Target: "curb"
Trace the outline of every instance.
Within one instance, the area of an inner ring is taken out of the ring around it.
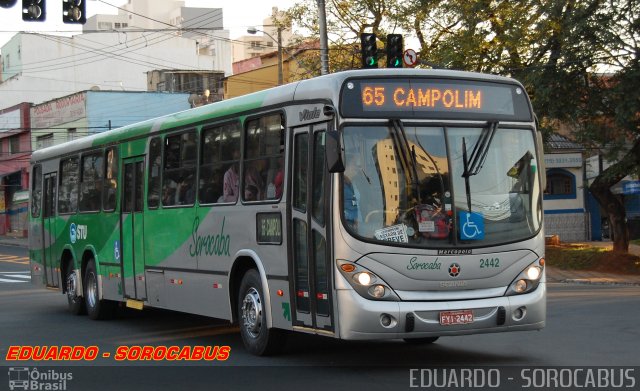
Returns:
[[[640,286],[640,282],[617,281],[604,279],[602,281],[596,280],[586,279],[582,279],[576,278],[578,279],[565,279],[558,281],[561,283],[571,283],[587,285],[609,285],[630,286]]]

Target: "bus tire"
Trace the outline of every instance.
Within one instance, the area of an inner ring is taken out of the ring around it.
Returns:
[[[91,258],[87,264],[84,281],[84,298],[86,310],[89,318],[95,320],[112,318],[115,308],[115,302],[99,298],[98,288],[98,279],[94,260]]]
[[[438,340],[440,338],[438,337],[425,337],[421,338],[404,338],[403,340],[407,343],[413,345],[420,345],[431,344]]]
[[[241,336],[246,349],[252,354],[260,356],[272,355],[278,352],[281,348],[284,341],[284,335],[281,330],[267,328],[266,313],[266,309],[264,308],[263,291],[259,273],[254,269],[249,269],[243,277],[240,287],[238,299],[238,316]]]
[[[74,272],[73,266],[70,261],[66,268],[65,282],[66,286],[65,286],[68,303],[68,308],[70,312],[74,315],[81,315],[85,314],[85,305],[83,297],[76,294],[78,285],[79,283],[78,278],[78,274]]]

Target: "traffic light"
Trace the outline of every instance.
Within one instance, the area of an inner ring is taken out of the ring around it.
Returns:
[[[387,34],[386,53],[387,58],[386,62],[388,68],[403,68],[403,38],[401,34]]]
[[[86,21],[86,6],[84,0],[63,0],[63,23],[84,24]]]
[[[22,17],[23,21],[44,21],[46,18],[45,0],[22,0]]]
[[[17,0],[0,0],[0,7],[5,8],[9,8],[16,4]]]
[[[363,33],[360,36],[361,44],[362,68],[378,68],[377,45],[376,35],[372,33]]]

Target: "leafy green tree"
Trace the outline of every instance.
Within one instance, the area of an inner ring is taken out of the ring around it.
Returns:
[[[590,189],[610,218],[614,232],[614,250],[628,251],[628,236],[623,202],[608,189],[629,173],[638,171],[640,164],[639,128],[640,114],[640,76],[638,55],[640,41],[639,0],[449,0],[445,2],[437,0],[327,0],[327,9],[331,71],[360,67],[358,34],[365,31],[384,37],[386,33],[403,31],[417,38],[422,67],[438,67],[507,75],[522,81],[529,93],[542,130],[547,134],[562,125],[572,129],[574,138],[593,149],[603,151],[616,163],[596,178]],[[306,0],[289,10],[292,20],[317,36],[316,0]],[[314,60],[319,64],[318,56],[309,56]],[[613,74],[601,75],[605,71]]]

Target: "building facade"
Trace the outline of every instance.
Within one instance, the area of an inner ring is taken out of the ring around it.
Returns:
[[[126,34],[100,33],[79,35],[69,38],[27,33],[18,33],[2,48],[3,64],[3,81],[0,85],[1,106],[8,107],[24,102],[39,103],[84,90],[88,90],[94,87],[103,90],[147,91],[146,71],[173,66],[178,69],[202,70],[212,71],[214,57],[200,54],[195,40],[179,37],[168,38],[164,35],[150,35],[143,32],[131,32]]]
[[[585,206],[584,172],[583,155],[584,147],[558,134],[552,134],[546,144],[544,157],[546,170],[547,184],[544,194],[544,211],[545,217],[544,226],[546,235],[558,235],[563,242],[579,242],[591,240],[590,225],[590,215]]]
[[[30,131],[30,103],[22,103],[0,111],[0,236],[9,234],[20,237],[26,235],[27,227],[27,212],[29,195],[28,191],[29,185],[29,158],[31,154]]]

